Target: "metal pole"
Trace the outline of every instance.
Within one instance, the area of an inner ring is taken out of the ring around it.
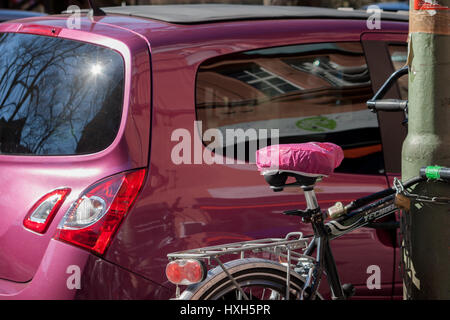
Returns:
[[[402,157],[402,179],[405,180],[418,175],[420,167],[430,165],[450,166],[450,75],[450,0],[410,0],[409,58],[409,114],[408,135],[403,144]],[[450,237],[450,212],[448,206],[422,203],[413,203],[410,212],[405,212],[402,221],[403,238],[401,258],[406,269],[403,275],[404,299],[450,299],[450,257],[449,253]],[[421,183],[414,189],[415,193],[450,196],[450,187],[442,183]]]

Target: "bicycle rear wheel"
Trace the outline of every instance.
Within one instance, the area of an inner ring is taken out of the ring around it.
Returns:
[[[273,261],[255,258],[248,258],[231,261],[224,264],[227,270],[233,277],[249,298],[253,300],[285,300],[286,292],[286,267]],[[220,266],[209,271],[206,281],[190,286],[181,294],[180,299],[193,300],[238,300],[243,299],[239,291]],[[299,299],[305,280],[292,270],[290,280],[290,288],[289,299]],[[309,295],[305,293],[305,298]]]

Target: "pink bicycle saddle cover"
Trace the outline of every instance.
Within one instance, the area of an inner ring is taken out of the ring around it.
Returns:
[[[309,176],[325,176],[331,174],[341,163],[344,157],[342,148],[332,143],[308,142],[310,143],[273,145],[261,149],[256,152],[256,163],[259,170],[264,174],[274,174],[278,172],[283,171],[298,173]]]

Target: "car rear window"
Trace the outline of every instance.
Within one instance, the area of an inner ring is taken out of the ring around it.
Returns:
[[[95,45],[70,40],[25,34],[2,33],[0,39],[0,154],[13,155],[72,155],[93,153],[103,150],[111,144],[116,136],[120,125],[123,101],[124,81],[124,63],[120,54],[110,49]]]
[[[202,135],[210,128],[218,129],[225,138],[227,130],[264,130],[279,129],[279,143],[302,143],[312,141],[336,143],[344,149],[345,159],[337,171],[351,173],[379,174],[383,170],[382,147],[377,115],[367,110],[366,101],[373,96],[370,76],[362,46],[359,42],[305,44],[261,49],[220,56],[206,61],[199,67],[196,86],[196,107],[197,119],[202,125]],[[228,155],[229,150],[237,160],[254,162],[254,139],[249,134],[245,139],[245,159],[240,159],[237,150],[243,142],[228,141],[213,150],[217,154]],[[263,134],[263,138],[256,136],[258,148],[270,143]],[[208,147],[210,141],[204,138],[204,144]]]

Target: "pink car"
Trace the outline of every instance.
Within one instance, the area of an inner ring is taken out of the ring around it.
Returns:
[[[165,278],[166,253],[197,247],[265,237],[278,237],[292,231],[312,232],[296,218],[280,215],[283,210],[304,208],[306,199],[294,189],[277,192],[270,190],[254,164],[254,150],[270,143],[298,143],[310,141],[332,142],[343,147],[345,157],[337,172],[318,184],[316,191],[321,207],[325,208],[339,201],[346,203],[358,197],[386,188],[400,168],[401,143],[405,134],[397,115],[369,112],[364,104],[392,72],[404,64],[407,50],[408,17],[400,14],[382,14],[380,30],[369,24],[369,13],[315,8],[224,5],[185,5],[181,6],[135,6],[104,8],[106,15],[95,16],[70,14],[23,19],[0,24],[0,168],[3,184],[0,188],[0,299],[167,299],[174,296],[174,288]],[[395,216],[376,228],[363,228],[333,242],[333,251],[343,282],[356,285],[356,298],[390,299],[402,296]],[[386,97],[399,98],[406,93],[406,84],[402,83]]]

